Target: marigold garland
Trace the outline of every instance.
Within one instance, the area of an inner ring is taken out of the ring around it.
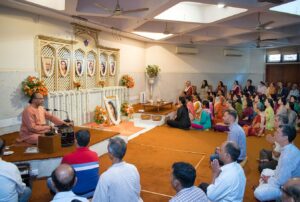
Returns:
[[[121,84],[122,86],[126,86],[128,88],[133,88],[135,83],[133,78],[131,76],[127,75],[123,75],[121,79]]]
[[[48,94],[48,90],[44,82],[38,79],[37,77],[33,76],[28,76],[22,83],[22,89],[25,94],[26,95],[30,97],[34,93],[39,93],[43,95],[43,96],[47,96]]]
[[[101,124],[105,122],[107,118],[107,113],[105,109],[99,106],[96,106],[94,113],[94,121],[99,124]]]

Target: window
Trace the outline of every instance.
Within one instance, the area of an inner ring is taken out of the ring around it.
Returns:
[[[267,56],[267,62],[280,62],[281,60],[281,54],[271,54]]]
[[[283,55],[283,61],[297,61],[298,59],[298,55],[296,54],[285,54],[287,55]]]

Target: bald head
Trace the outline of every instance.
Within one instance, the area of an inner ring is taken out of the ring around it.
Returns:
[[[51,177],[54,184],[56,188],[59,192],[66,191],[70,191],[74,185],[75,183],[75,172],[73,168],[70,165],[66,164],[61,164],[53,171]]]

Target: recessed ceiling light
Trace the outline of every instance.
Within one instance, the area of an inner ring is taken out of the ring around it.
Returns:
[[[136,32],[131,32],[133,33],[147,38],[156,40],[160,40],[168,37],[174,35],[172,34],[165,34],[161,33],[147,32],[142,32],[134,31]]]
[[[280,5],[270,8],[270,10],[275,11],[286,13],[287,13],[300,16],[300,0],[296,0],[296,1],[291,2]]]
[[[219,3],[217,4],[218,8],[224,8],[225,6],[225,4],[223,3]]]
[[[25,1],[40,5],[41,6],[47,7],[52,9],[59,10],[65,10],[65,0],[25,0]]]
[[[174,21],[188,22],[199,23],[210,23],[216,21],[247,11],[247,9],[241,8],[231,7],[227,6],[223,9],[219,9],[218,5],[212,4],[206,4],[202,3],[192,2],[184,1],[186,2],[180,2],[177,4],[159,14],[159,15],[155,16],[155,19]]]

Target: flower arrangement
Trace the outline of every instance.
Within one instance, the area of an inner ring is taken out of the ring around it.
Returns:
[[[132,77],[128,75],[123,75],[121,79],[121,84],[122,86],[126,86],[128,88],[133,88],[135,83]]]
[[[28,76],[22,83],[22,89],[25,94],[26,95],[30,97],[33,93],[39,93],[43,95],[43,96],[47,96],[48,94],[48,90],[44,82],[39,80],[37,77],[33,76]]]
[[[100,87],[101,85],[102,89],[105,85],[105,81],[104,80],[100,80],[98,83]]]
[[[100,124],[104,123],[107,119],[107,113],[105,109],[99,106],[96,106],[94,113],[94,121],[99,124]]]
[[[148,65],[146,68],[146,72],[149,78],[153,78],[158,76],[158,74],[161,70],[158,65]]]
[[[125,116],[130,116],[134,113],[134,109],[133,108],[131,104],[130,106],[130,104],[126,102],[122,104],[121,107],[121,113]]]
[[[77,88],[78,91],[81,86],[81,83],[79,81],[77,82],[74,81],[73,83],[75,88]]]

